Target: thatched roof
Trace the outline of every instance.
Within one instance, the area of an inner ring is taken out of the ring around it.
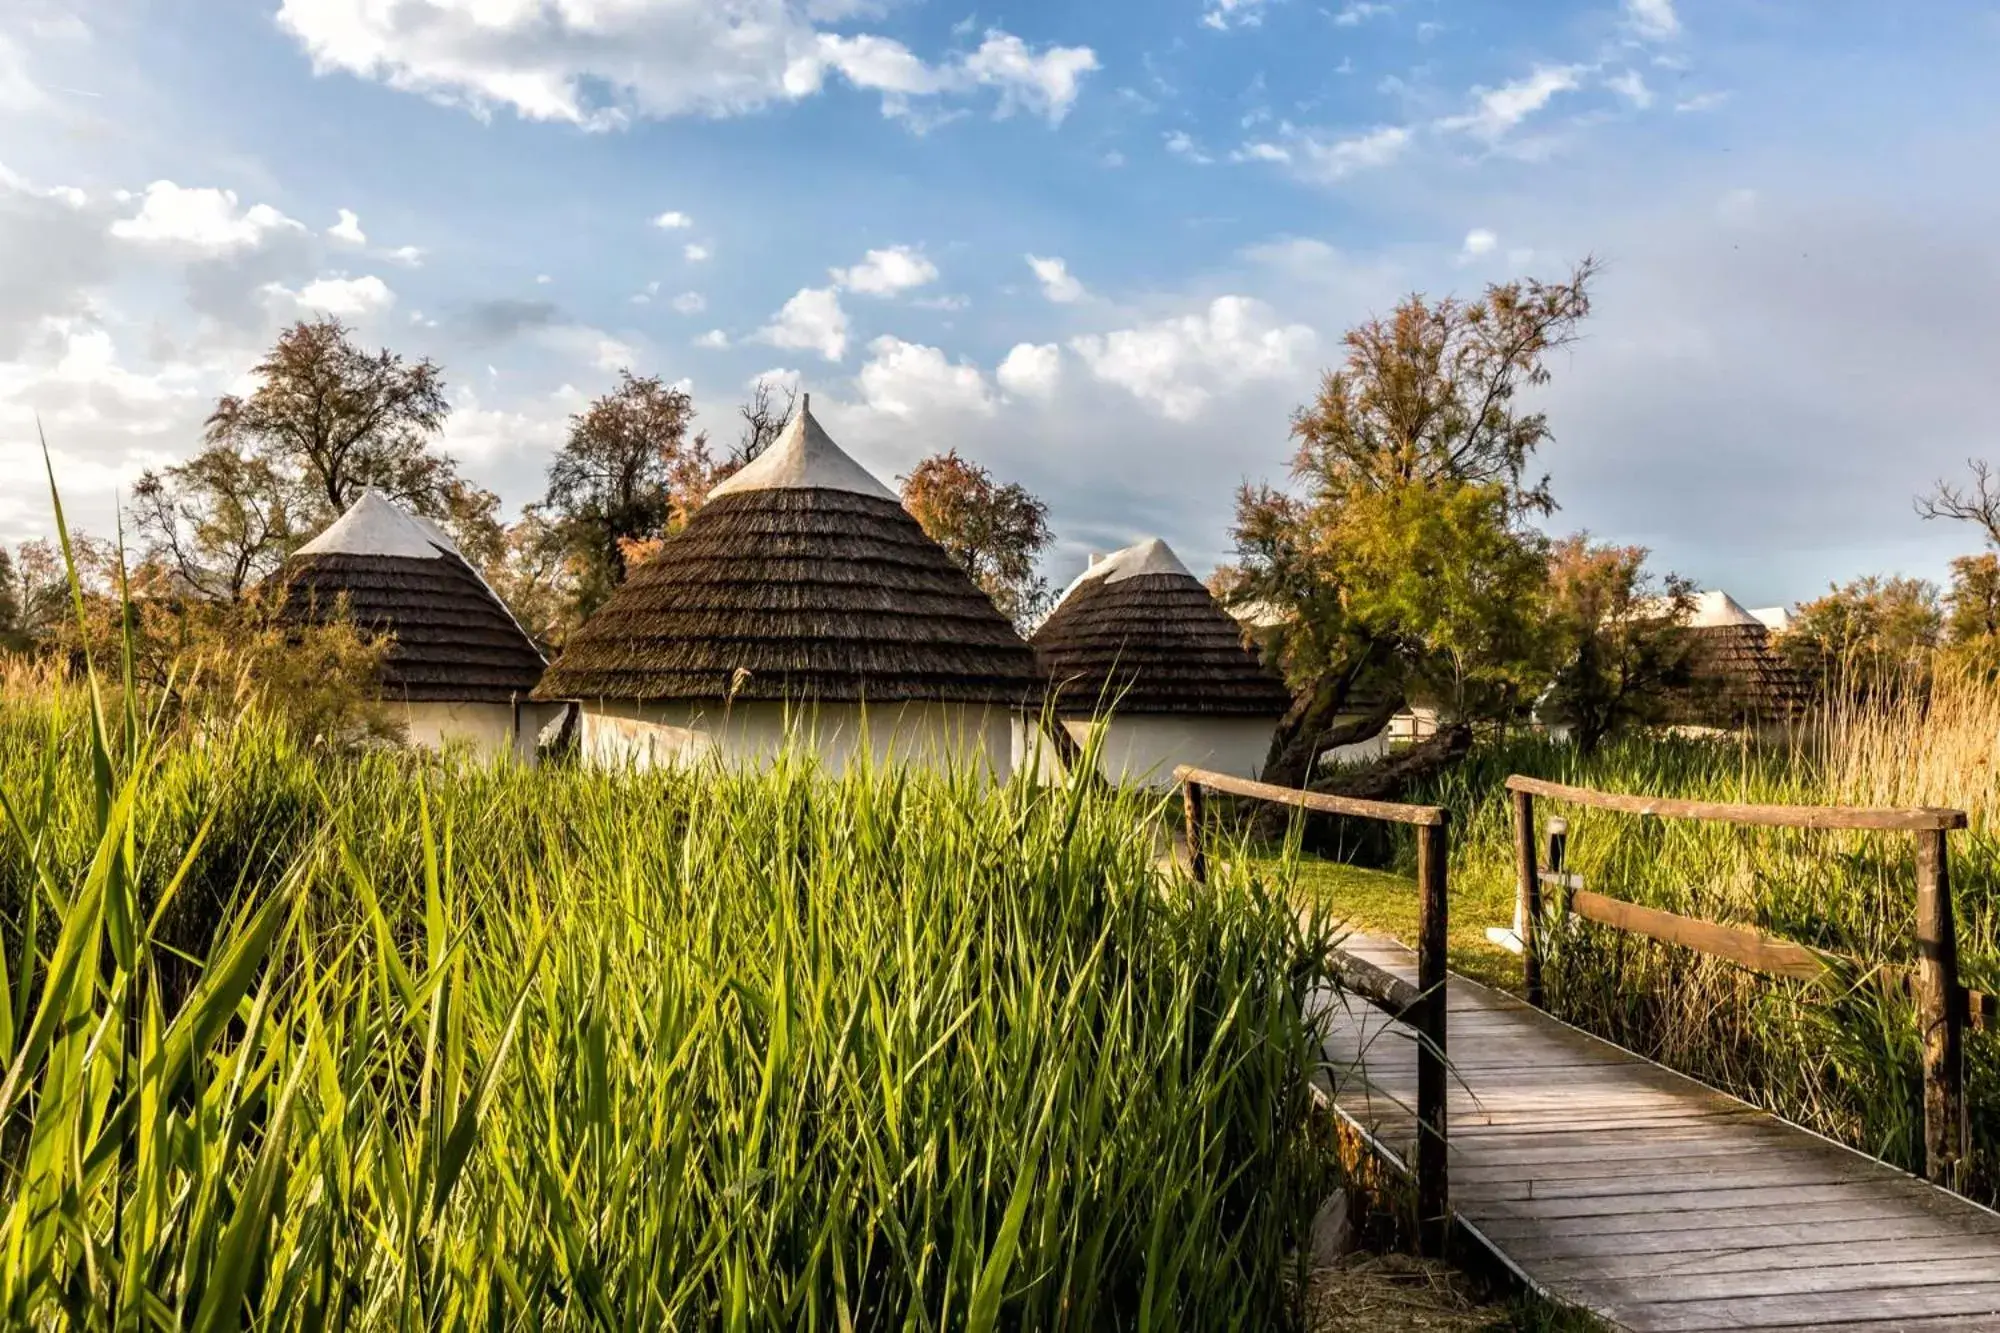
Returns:
[[[357,627],[395,637],[383,665],[383,695],[415,702],[508,702],[531,692],[543,672],[545,660],[507,609],[441,530],[370,489],[338,520],[289,559],[279,573],[284,599],[281,613],[296,620],[325,619],[343,604]]]
[[[1005,617],[878,480],[837,447],[803,405],[781,437],[760,458],[716,488],[680,533],[669,538],[570,639],[536,695],[552,699],[881,702],[942,701],[1024,706],[1041,688],[1031,652]]]
[[[1072,585],[1032,638],[1037,660],[1057,694],[1058,712],[1087,715],[1106,703],[1124,714],[1170,713],[1277,717],[1291,702],[1288,689],[1245,643],[1242,629],[1161,540],[1153,539],[1120,551],[1092,565]]]
[[[1721,591],[1698,593],[1687,627],[1690,686],[1673,699],[1672,720],[1686,724],[1733,727],[1748,723],[1784,721],[1805,706],[1806,693],[1798,674],[1772,644],[1768,625]]]

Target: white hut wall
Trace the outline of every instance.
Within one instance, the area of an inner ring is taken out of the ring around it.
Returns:
[[[1114,716],[1101,722],[1084,719],[1065,720],[1063,726],[1079,746],[1090,744],[1093,727],[1105,727],[1098,765],[1107,782],[1161,788],[1172,786],[1174,767],[1185,764],[1251,780],[1260,777],[1277,724],[1277,718],[1139,714]]]
[[[812,752],[830,772],[843,773],[865,755],[875,765],[912,764],[942,768],[976,763],[1003,780],[1011,770],[1011,712],[1001,707],[923,702],[866,706],[848,703],[808,705],[756,702],[734,704],[597,701],[582,705],[581,744],[584,762],[603,767],[688,765],[714,758],[730,766],[757,767],[767,764],[789,744]]]

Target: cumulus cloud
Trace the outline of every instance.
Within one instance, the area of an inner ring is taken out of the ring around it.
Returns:
[[[1203,151],[1195,140],[1185,131],[1175,130],[1167,132],[1163,135],[1163,143],[1168,152],[1198,165],[1206,165],[1212,162],[1213,158]]]
[[[1203,26],[1218,31],[1225,31],[1233,27],[1255,27],[1261,24],[1267,0],[1209,0],[1201,19]]]
[[[874,410],[905,419],[939,413],[992,413],[995,402],[981,370],[968,362],[952,363],[939,348],[906,342],[894,337],[880,336],[869,344],[870,356],[855,379],[866,404]]]
[[[1363,170],[1385,167],[1400,157],[1413,141],[1410,129],[1400,126],[1383,126],[1363,133],[1330,137],[1323,132],[1280,123],[1276,138],[1247,142],[1233,156],[1234,160],[1270,162],[1289,168],[1299,178],[1319,183],[1335,183]]]
[[[1348,27],[1357,26],[1370,19],[1390,12],[1392,7],[1385,3],[1370,3],[1366,0],[1353,0],[1341,9],[1334,17],[1334,22],[1337,26]]]
[[[1483,257],[1494,251],[1498,244],[1498,237],[1496,233],[1486,228],[1474,228],[1465,235],[1459,256],[1463,262]]]
[[[903,291],[928,284],[940,275],[934,263],[917,250],[905,245],[896,245],[883,249],[869,249],[861,263],[848,268],[830,270],[830,276],[837,285],[862,294],[877,296],[891,296]]]
[[[1650,107],[1656,99],[1641,74],[1635,70],[1626,70],[1606,80],[1606,86],[1640,111]]]
[[[337,222],[327,229],[326,235],[331,239],[348,245],[361,246],[366,244],[367,238],[360,226],[358,215],[351,210],[343,208],[338,210]]]
[[[684,260],[691,263],[702,263],[711,258],[712,252],[708,245],[697,243],[689,243],[683,247]]]
[[[1490,143],[1497,142],[1525,120],[1545,107],[1558,94],[1576,90],[1584,67],[1574,65],[1538,66],[1522,79],[1493,89],[1474,88],[1474,106],[1469,112],[1440,119],[1436,127],[1447,132],[1464,132]]]
[[[840,361],[845,354],[849,329],[846,313],[840,304],[837,289],[827,288],[801,288],[777,313],[770,324],[759,330],[756,336],[761,341],[776,347],[815,351],[829,361]]]
[[[730,346],[730,341],[726,332],[720,329],[711,329],[693,339],[693,345],[699,348],[715,350],[725,349]]]
[[[484,115],[505,107],[526,119],[564,121],[599,129],[619,128],[637,117],[739,114],[818,93],[829,73],[883,96],[885,112],[903,115],[912,100],[992,91],[999,116],[1022,108],[1059,122],[1076,99],[1081,78],[1099,64],[1087,47],[1031,47],[1012,33],[989,29],[978,47],[931,64],[896,40],[869,33],[846,35],[818,31],[814,21],[857,16],[854,6],[799,5],[792,0],[619,0],[507,0],[282,0],[277,21],[309,53],[317,72],[345,71]]]
[[[1197,415],[1214,395],[1254,381],[1296,376],[1318,343],[1309,326],[1283,323],[1269,305],[1248,296],[1230,295],[1214,299],[1204,311],[1071,340],[1070,346],[1097,379],[1127,390],[1150,409],[1170,419],[1185,420]]]
[[[400,265],[411,268],[421,267],[426,253],[423,249],[414,245],[405,245],[383,253],[383,257]]]
[[[684,315],[692,315],[702,313],[707,307],[706,299],[700,292],[688,291],[675,296],[671,303],[673,310]]]
[[[1666,40],[1679,35],[1681,25],[1673,6],[1673,0],[1626,0],[1625,11],[1628,22],[1640,35],[1653,40]]]
[[[1065,260],[1059,257],[1039,257],[1031,254],[1026,256],[1026,261],[1037,278],[1046,299],[1056,304],[1069,304],[1081,300],[1086,294],[1083,284],[1068,272]]]
[[[315,312],[345,319],[362,319],[382,312],[395,305],[396,295],[378,276],[365,275],[358,278],[332,277],[318,278],[295,291],[278,284],[270,284],[264,290],[278,307],[290,306],[301,312]]]
[[[304,226],[265,203],[242,208],[234,191],[204,187],[184,188],[169,180],[157,180],[148,185],[135,215],[112,222],[110,235],[122,240],[203,255],[224,255],[262,244],[274,234],[286,232],[304,233]]]
[[[1045,399],[1053,395],[1061,375],[1061,355],[1059,345],[1020,343],[1011,349],[996,370],[996,378],[1001,387],[1012,393],[1028,398]]]
[[[683,230],[693,227],[693,220],[687,213],[676,210],[669,210],[659,214],[652,219],[652,226],[665,230]]]

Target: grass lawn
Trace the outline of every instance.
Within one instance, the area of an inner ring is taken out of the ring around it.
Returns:
[[[1297,891],[1307,902],[1360,930],[1385,935],[1414,946],[1418,924],[1418,898],[1414,881],[1399,875],[1301,855],[1297,876]],[[1511,924],[1514,898],[1512,887],[1497,876],[1455,874],[1451,883],[1449,949],[1452,970],[1492,986],[1518,993],[1521,987],[1520,958],[1486,939],[1486,928]]]

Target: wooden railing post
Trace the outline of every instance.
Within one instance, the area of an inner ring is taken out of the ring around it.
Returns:
[[[1916,994],[1923,1052],[1925,1176],[1933,1184],[1956,1189],[1965,1146],[1966,1125],[1963,1095],[1963,1036],[1965,1000],[1959,981],[1955,927],[1949,880],[1946,831],[1939,829],[1917,832]]]
[[[1418,989],[1422,993],[1418,1057],[1416,1177],[1420,1245],[1426,1254],[1443,1255],[1450,1236],[1447,1117],[1448,1083],[1447,1021],[1448,879],[1448,843],[1445,824],[1418,827],[1417,870],[1420,904],[1418,935]]]
[[[1540,952],[1541,895],[1536,853],[1533,796],[1526,792],[1517,790],[1512,793],[1517,877],[1517,913],[1522,950],[1524,990],[1529,1003],[1540,1008],[1544,1002]]]
[[[1206,883],[1206,857],[1202,845],[1201,836],[1204,820],[1204,800],[1200,785],[1190,779],[1183,781],[1186,838],[1190,873],[1196,883]]]

